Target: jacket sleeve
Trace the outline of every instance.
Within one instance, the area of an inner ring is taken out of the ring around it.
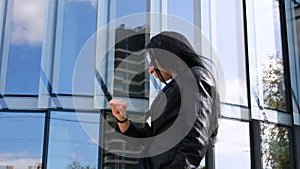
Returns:
[[[140,128],[138,128],[131,122],[130,121],[130,125],[128,129],[123,134],[130,137],[139,138],[143,138],[150,137],[151,135],[151,127],[146,123],[144,127]],[[115,130],[121,134],[120,129],[117,125]]]

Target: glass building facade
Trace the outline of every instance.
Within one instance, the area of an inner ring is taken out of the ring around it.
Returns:
[[[129,103],[128,112],[131,120],[138,125],[142,125],[145,113],[162,85],[147,73],[148,59],[143,49],[152,36],[164,30],[170,30],[182,33],[189,39],[198,53],[214,62],[210,66],[217,78],[220,91],[222,116],[216,145],[209,149],[201,165],[207,169],[266,169],[273,168],[296,169],[300,168],[300,45],[300,0],[294,0],[177,0],[10,0],[0,0],[0,169],[35,169],[39,168],[50,169],[64,168],[69,169],[92,169],[132,169],[139,168],[137,158],[122,156],[128,143],[109,137],[116,123],[112,116],[101,88],[101,77],[107,86],[109,92],[116,98],[121,98]],[[138,150],[126,153],[137,154]],[[102,147],[110,147],[109,151]]]

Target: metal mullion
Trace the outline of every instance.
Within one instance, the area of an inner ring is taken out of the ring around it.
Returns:
[[[250,149],[251,149],[250,153],[251,157],[250,158],[251,164],[251,168],[256,169],[260,169],[262,168],[261,164],[262,164],[261,158],[260,138],[261,140],[259,122],[255,120],[252,120],[252,114],[253,108],[252,110],[251,95],[251,84],[250,61],[248,45],[248,35],[247,14],[247,9],[246,0],[242,0],[243,6],[243,12],[244,32],[245,52],[245,58],[246,74],[247,94],[247,98],[250,115],[249,130],[250,128],[249,134],[250,132]]]
[[[296,75],[291,73],[294,71],[290,69],[293,68],[297,69],[296,65],[291,66],[290,64],[298,64],[300,63],[294,61],[297,60],[297,54],[295,50],[297,44],[295,40],[293,35],[298,30],[294,30],[293,23],[295,15],[296,14],[291,12],[291,14],[286,13],[288,7],[289,7],[291,11],[294,6],[292,5],[294,5],[292,1],[286,1],[281,3],[285,6],[282,7],[280,12],[283,13],[284,17],[281,17],[282,21],[282,26],[285,30],[284,34],[284,38],[285,46],[287,49],[286,57],[284,61],[285,70],[288,70],[288,72],[285,72],[285,76],[289,80],[285,80],[286,86],[287,87],[288,87],[287,97],[289,97],[289,102],[287,101],[289,107],[288,108],[287,110],[292,112],[293,123],[294,125],[291,129],[287,130],[289,131],[289,147],[291,159],[291,168],[300,168],[300,163],[298,159],[299,159],[300,155],[300,147],[298,143],[300,142],[300,127],[298,126],[297,126],[295,114],[299,114],[299,100],[298,100],[294,90],[293,91],[293,86],[297,88],[297,75],[296,77],[294,76]],[[289,20],[293,20],[292,21],[291,23],[286,22]],[[292,80],[293,76],[294,78],[296,79]],[[296,72],[297,74],[297,70],[294,70]],[[289,18],[286,17],[291,17]],[[289,30],[290,32],[287,31]],[[288,43],[291,42],[290,44]]]
[[[40,87],[39,92],[39,96],[38,107],[48,108],[52,108],[51,107],[53,88],[53,75],[54,63],[56,44],[56,34],[57,26],[58,14],[58,10],[59,0],[49,0],[48,3],[48,13],[46,14],[48,20],[46,20],[49,25],[45,26],[45,32],[51,32],[45,36],[43,46],[41,62],[41,66],[40,81],[39,85]],[[44,88],[40,86],[45,86],[45,88]]]
[[[5,88],[7,75],[8,59],[9,47],[10,37],[11,25],[13,14],[14,1],[10,0],[7,0],[2,3],[4,3],[3,20],[2,29],[0,42],[0,57],[1,61],[0,66],[0,79],[1,77],[0,86],[0,95],[3,95],[5,92]]]
[[[45,117],[44,134],[43,143],[43,147],[42,164],[42,169],[47,169],[48,155],[49,146],[50,130],[50,124],[51,114],[51,110],[48,110],[46,113]]]
[[[49,142],[50,134],[50,126],[51,112],[52,110],[50,106],[52,101],[51,96],[53,88],[52,89],[53,77],[53,72],[52,72],[54,65],[54,61],[56,38],[56,33],[58,10],[58,0],[49,0],[48,3],[48,9],[53,11],[48,12],[46,15],[52,15],[46,17],[48,18],[47,22],[50,22],[50,28],[49,28],[51,32],[49,37],[46,36],[45,40],[44,38],[43,50],[41,66],[41,72],[47,74],[46,75],[46,89],[47,91],[42,91],[41,86],[39,92],[39,96],[41,95],[45,92],[45,93],[47,97],[45,98],[41,98],[39,97],[39,101],[43,102],[40,99],[47,99],[47,105],[42,105],[42,107],[46,106],[47,110],[45,117],[44,135],[43,150],[42,165],[42,169],[47,169],[48,159]],[[45,65],[48,72],[42,72],[43,71],[43,61],[45,61]],[[40,78],[40,85],[44,85],[41,82],[42,78]],[[52,6],[53,4],[53,8],[49,8],[49,6]]]
[[[289,112],[293,112],[292,109],[292,105],[289,103],[292,103],[292,99],[291,88],[290,83],[291,85],[290,74],[289,60],[288,41],[287,37],[286,20],[285,9],[285,5],[283,1],[279,1],[279,5],[280,21],[281,33],[282,51],[283,57],[284,75],[284,83],[286,90],[285,92],[286,96],[286,111]]]
[[[261,142],[260,125],[260,121],[256,120],[254,120],[250,122],[250,140],[251,164],[251,168],[254,169],[262,169],[262,162],[261,155],[262,157],[261,148]]]
[[[247,11],[246,0],[243,0],[243,12],[244,32],[245,52],[245,58],[246,74],[247,94],[247,99],[250,115],[250,119],[252,119],[252,115],[251,90],[250,66],[250,62],[248,46],[248,36],[247,17]],[[256,139],[261,137],[260,136],[258,133],[259,133],[255,124],[257,124],[256,123],[252,121],[249,123],[249,127],[250,131],[249,130],[250,136],[250,149],[253,151],[250,151],[250,155],[251,155],[250,159],[251,163],[251,168],[255,169],[259,169],[261,168],[259,164],[261,164],[260,157],[260,149],[257,150],[256,148],[260,147],[260,142]],[[258,136],[259,136],[259,137],[255,137]]]
[[[7,1],[3,0],[1,3],[0,9],[1,7],[2,9],[2,13],[0,13],[0,22],[2,26],[0,26],[0,59],[2,59],[2,54],[4,39],[4,33],[5,29],[6,17],[7,5]],[[0,71],[1,69],[1,63],[0,65]]]
[[[100,125],[99,128],[99,133],[98,150],[98,169],[100,169],[104,167],[105,161],[104,159],[105,155],[105,151],[104,147],[102,147],[100,146],[105,144],[104,143],[105,140],[103,136],[105,136],[105,127],[106,122],[100,121],[104,118],[102,118],[103,116],[106,121],[106,116],[107,114],[105,109],[102,109],[100,113],[99,120]]]
[[[292,97],[292,93],[294,93],[291,84],[292,84],[291,79],[290,68],[290,61],[289,56],[290,56],[289,52],[288,43],[287,22],[286,15],[286,10],[285,1],[279,1],[280,18],[281,30],[283,56],[284,76],[284,82],[286,90],[285,92],[286,96],[286,108],[287,112],[291,112],[292,119],[294,118],[293,113],[294,112],[293,107],[295,106],[291,105],[294,103]],[[299,162],[297,162],[299,158],[299,147],[297,151],[297,146],[295,141],[299,141],[299,136],[300,138],[299,132],[296,132],[297,130],[294,126],[291,130],[290,127],[288,131],[289,143],[289,151],[291,163],[291,168],[299,168],[300,166]],[[295,120],[292,120],[292,126],[294,121]],[[296,63],[291,63],[291,64],[295,64]]]
[[[300,154],[300,127],[295,125],[294,127],[293,125],[292,132],[292,136],[288,137],[291,138],[290,143],[290,144],[292,143],[293,144],[291,148],[290,146],[290,150],[292,149],[293,152],[292,165],[293,168],[300,168],[300,160],[299,162]]]

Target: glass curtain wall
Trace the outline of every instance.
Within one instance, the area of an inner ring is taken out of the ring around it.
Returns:
[[[261,159],[257,163],[263,168],[292,168],[292,154],[290,145],[291,135],[288,126],[293,125],[291,111],[288,107],[291,106],[288,101],[287,95],[289,86],[285,86],[289,83],[285,77],[287,69],[288,58],[287,51],[283,49],[284,44],[283,41],[285,36],[284,32],[285,24],[281,22],[285,19],[284,2],[275,0],[262,1],[252,0],[247,0],[246,3],[247,7],[248,31],[248,45],[250,69],[255,70],[250,73],[251,84],[250,82],[252,118],[255,119],[261,120],[258,127],[260,140],[260,153],[255,156],[261,154]],[[285,126],[278,126],[271,123],[278,123]]]
[[[295,131],[300,124],[299,105],[300,92],[299,29],[300,1],[294,0],[281,1],[277,0],[241,0],[187,1],[171,0],[167,1],[153,0],[125,0],[120,1],[98,0],[0,0],[0,60],[0,168],[40,168],[44,162],[46,168],[139,168],[137,159],[118,156],[97,146],[101,142],[105,146],[112,147],[116,144],[121,144],[125,150],[127,144],[105,136],[114,131],[105,129],[102,116],[110,126],[114,127],[116,123],[108,107],[96,73],[100,74],[114,98],[122,98],[130,104],[128,108],[130,119],[138,125],[142,125],[144,115],[156,94],[163,85],[147,74],[148,63],[143,49],[152,36],[163,30],[177,31],[185,35],[200,54],[214,62],[209,64],[219,81],[222,106],[222,116],[217,144],[202,161],[201,166],[207,168],[252,168],[256,166],[263,168],[296,168],[297,148],[295,138],[300,138]],[[146,12],[157,12],[157,16],[150,14]],[[119,155],[124,149],[116,149]]]

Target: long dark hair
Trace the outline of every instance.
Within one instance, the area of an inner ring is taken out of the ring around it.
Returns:
[[[146,47],[147,50],[151,59],[151,63],[155,68],[156,73],[162,82],[166,83],[158,68],[164,69],[167,73],[174,72],[178,75],[182,73],[186,70],[193,67],[200,67],[206,70],[210,74],[215,82],[215,80],[211,72],[206,68],[204,60],[212,63],[213,62],[204,57],[197,54],[187,39],[182,35],[176,32],[169,31],[165,31],[151,38],[150,43]],[[220,117],[220,101],[218,92],[216,87],[211,96],[214,100],[212,107],[217,119]],[[210,140],[213,146],[214,142],[215,143],[218,131],[218,120],[216,126],[216,127],[210,137]]]
[[[151,38],[150,42],[146,47],[147,50],[151,59],[151,63],[155,68],[156,73],[162,82],[165,82],[157,65],[157,64],[164,69],[168,73],[173,72],[177,74],[177,75],[181,73],[187,69],[197,66],[201,67],[207,70],[207,69],[203,61],[203,57],[197,54],[188,40],[182,35],[176,32],[170,31],[165,31]]]

